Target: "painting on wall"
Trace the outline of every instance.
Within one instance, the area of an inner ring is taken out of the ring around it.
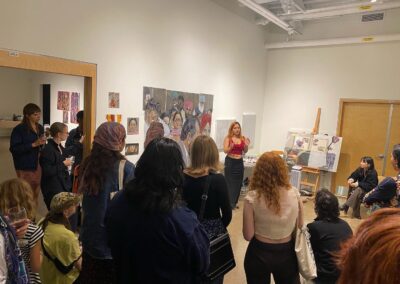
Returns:
[[[193,141],[196,136],[200,134],[210,135],[212,122],[213,96],[208,94],[201,94],[177,91],[158,88],[154,88],[145,86],[143,90],[144,129],[145,134],[151,123],[155,121],[160,122],[163,126],[165,136],[175,140],[181,146],[185,162],[188,163],[188,155],[189,151],[188,147],[190,147],[188,141]]]
[[[63,123],[68,123],[68,111],[63,111]]]
[[[158,121],[163,124],[165,136],[179,136],[187,119],[195,117],[199,132],[210,136],[212,121],[213,95],[200,94],[148,87],[143,87],[143,109],[145,112],[145,132],[146,132],[151,122]]]
[[[139,144],[137,143],[128,143],[127,145],[126,143],[125,150],[125,155],[138,155],[139,151]]]
[[[69,111],[70,109],[70,93],[66,91],[58,91],[57,102],[57,108],[58,110]]]
[[[76,115],[80,108],[80,93],[74,92],[72,92],[71,95],[71,104],[70,121],[72,123],[78,123],[76,117]]]
[[[127,120],[127,134],[130,135],[137,135],[139,132],[139,118],[137,117],[128,117]]]
[[[107,114],[106,116],[106,120],[109,122],[116,122],[121,123],[122,119],[122,115],[120,114]]]
[[[108,107],[111,108],[119,108],[120,106],[120,98],[119,93],[115,92],[109,92],[108,95]]]

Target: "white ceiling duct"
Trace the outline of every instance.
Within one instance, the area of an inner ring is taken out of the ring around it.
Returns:
[[[290,14],[279,15],[280,19],[288,21],[293,21],[310,20],[331,17],[362,13],[373,11],[379,11],[397,8],[400,8],[400,2],[380,3],[363,2],[361,3],[356,3],[330,7],[308,10],[301,12],[293,12]]]
[[[297,41],[293,41],[273,43],[269,43],[265,44],[265,49],[276,49],[293,48],[304,47],[323,46],[342,45],[353,44],[372,43],[381,42],[400,41],[400,34],[391,34],[387,35],[377,35],[360,37],[342,38],[325,39],[317,40]]]
[[[282,20],[270,11],[262,6],[251,0],[238,0],[238,3],[239,2],[250,9],[262,16],[271,22],[275,24],[285,30],[290,34],[292,34],[296,32],[288,23],[283,20]]]

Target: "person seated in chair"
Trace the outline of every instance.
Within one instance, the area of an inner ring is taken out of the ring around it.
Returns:
[[[374,160],[370,157],[366,156],[361,158],[360,167],[355,170],[348,178],[349,189],[349,193],[347,201],[339,208],[347,214],[347,212],[350,207],[353,209],[352,217],[356,218],[361,219],[360,211],[360,207],[362,199],[366,193],[370,191],[377,186],[378,182],[378,176],[377,172],[374,167]]]
[[[394,147],[391,156],[391,162],[393,167],[398,173],[397,177],[387,177],[380,182],[378,186],[365,196],[364,202],[367,207],[372,207],[372,212],[380,208],[387,207],[393,207],[397,206],[397,187],[398,177],[400,173],[400,147]]]

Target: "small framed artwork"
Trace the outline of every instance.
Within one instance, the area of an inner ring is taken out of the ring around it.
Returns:
[[[106,120],[109,122],[116,122],[121,123],[122,119],[122,115],[120,114],[107,114],[106,116]]]
[[[137,143],[128,143],[130,144],[126,144],[125,149],[125,155],[138,155],[139,151],[139,144]]]
[[[131,117],[127,118],[127,134],[130,135],[137,135],[139,131],[139,118],[137,117]]]
[[[109,97],[108,104],[109,108],[119,108],[120,103],[119,98],[120,100],[119,93],[113,92],[109,92]]]

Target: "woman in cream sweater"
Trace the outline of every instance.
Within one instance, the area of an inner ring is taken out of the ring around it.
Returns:
[[[292,234],[296,225],[296,221],[299,215],[299,224],[302,225],[302,208],[297,189],[291,187],[289,182],[287,169],[285,164],[281,157],[271,152],[266,152],[258,159],[250,184],[250,189],[245,198],[243,214],[243,234],[245,239],[250,242],[246,252],[244,264],[248,284],[259,283],[270,283],[271,272],[277,284],[283,283],[287,284],[296,283],[300,283],[296,256],[294,249],[294,239],[292,239]]]

